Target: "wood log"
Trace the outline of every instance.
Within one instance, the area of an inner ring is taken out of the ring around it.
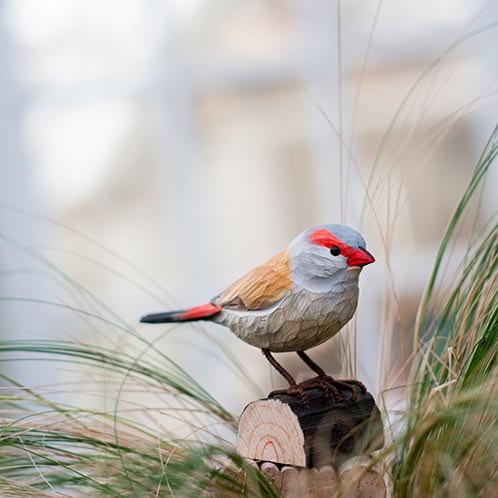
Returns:
[[[341,498],[385,498],[387,494],[387,488],[382,473],[377,469],[371,465],[371,458],[363,456],[353,458],[345,462],[340,468],[339,473],[339,477],[341,488]]]
[[[271,484],[277,495],[282,498],[386,498],[387,489],[382,472],[372,466],[370,458],[354,457],[343,464],[340,468],[339,474],[329,465],[320,469],[306,469],[284,466],[280,469],[276,464],[268,462],[261,463],[260,469]]]
[[[250,403],[244,410],[239,420],[237,443],[237,451],[241,456],[255,460],[299,467],[318,468],[328,465],[337,467],[350,457],[370,452],[383,447],[383,426],[379,411],[371,394],[355,386],[357,396],[355,401],[351,400],[352,395],[351,391],[343,387],[339,389],[344,401],[336,404],[333,396],[324,397],[321,389],[307,389],[309,404],[303,404],[300,397],[281,394]]]
[[[384,477],[385,473],[372,465],[371,457],[361,456],[345,461],[337,473],[330,465],[319,469],[311,469],[282,466],[269,462],[260,462],[259,469],[269,482],[277,495],[282,498],[385,498],[387,494],[387,488]],[[237,467],[232,462],[221,468],[218,477],[212,482],[212,486],[201,494],[201,498],[236,498],[242,495],[247,496],[259,495],[261,490],[257,481],[244,470]],[[251,466],[256,465],[253,460],[249,460],[245,463]],[[221,479],[221,475],[225,475],[230,479]]]
[[[260,469],[271,484],[278,496],[289,498],[295,497],[302,498],[330,498],[339,488],[338,480],[336,472],[330,467],[325,467],[319,471],[316,469],[303,469],[287,466],[285,466],[280,470],[276,464],[268,462],[263,462]]]
[[[265,476],[272,486],[275,491],[280,495],[282,487],[282,480],[283,476],[278,467],[274,463],[268,462],[263,462],[261,466],[261,471]]]

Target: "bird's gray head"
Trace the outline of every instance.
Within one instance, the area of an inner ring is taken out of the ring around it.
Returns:
[[[353,275],[357,278],[362,267],[374,262],[374,258],[366,249],[365,239],[356,231],[349,227],[336,224],[314,226],[302,233],[291,242],[289,249],[292,269],[295,281],[305,283],[307,287],[314,287],[339,282]]]

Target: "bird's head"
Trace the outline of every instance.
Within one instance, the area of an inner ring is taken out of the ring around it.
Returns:
[[[332,278],[341,280],[346,274],[354,274],[358,275],[363,267],[375,261],[374,257],[366,249],[365,239],[356,231],[349,227],[336,224],[328,224],[313,227],[300,234],[290,245],[289,249],[292,269],[298,280],[313,281]]]

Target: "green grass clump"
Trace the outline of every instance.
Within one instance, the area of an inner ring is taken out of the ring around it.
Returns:
[[[114,411],[107,412],[67,406],[51,401],[40,394],[17,385],[0,396],[0,486],[2,496],[190,496],[198,496],[201,491],[216,486],[229,496],[257,495],[272,496],[272,490],[259,472],[234,454],[230,444],[210,430],[211,425],[220,424],[233,431],[233,419],[199,387],[194,392],[175,382],[160,369],[135,360],[132,367],[125,356],[118,355],[111,361],[109,354],[90,345],[37,341],[0,341],[0,354],[16,353],[18,361],[24,359],[21,355],[31,351],[40,354],[65,356],[73,364],[83,357],[85,367],[108,367],[137,382],[143,380],[140,384],[144,392],[163,381],[163,392],[169,395],[169,406],[175,418],[186,419],[196,437],[176,438],[165,430],[162,435],[144,423],[139,423]],[[228,466],[232,467],[229,472],[223,471]]]
[[[492,496],[497,487],[498,443],[498,363],[498,290],[497,279],[498,257],[498,232],[496,224],[489,224],[469,246],[457,278],[445,287],[443,282],[437,285],[444,258],[449,250],[452,235],[462,218],[468,203],[485,177],[498,152],[498,132],[496,128],[481,157],[467,189],[447,229],[425,295],[422,299],[415,338],[415,345],[418,355],[414,363],[410,391],[410,399],[402,435],[392,449],[395,453],[393,475],[395,496],[434,497],[463,497]]]

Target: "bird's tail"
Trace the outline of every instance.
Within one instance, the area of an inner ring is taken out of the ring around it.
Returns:
[[[143,323],[159,323],[178,322],[202,320],[206,320],[220,312],[221,308],[211,303],[207,303],[202,305],[190,308],[185,310],[181,310],[166,312],[145,315],[139,321]]]

